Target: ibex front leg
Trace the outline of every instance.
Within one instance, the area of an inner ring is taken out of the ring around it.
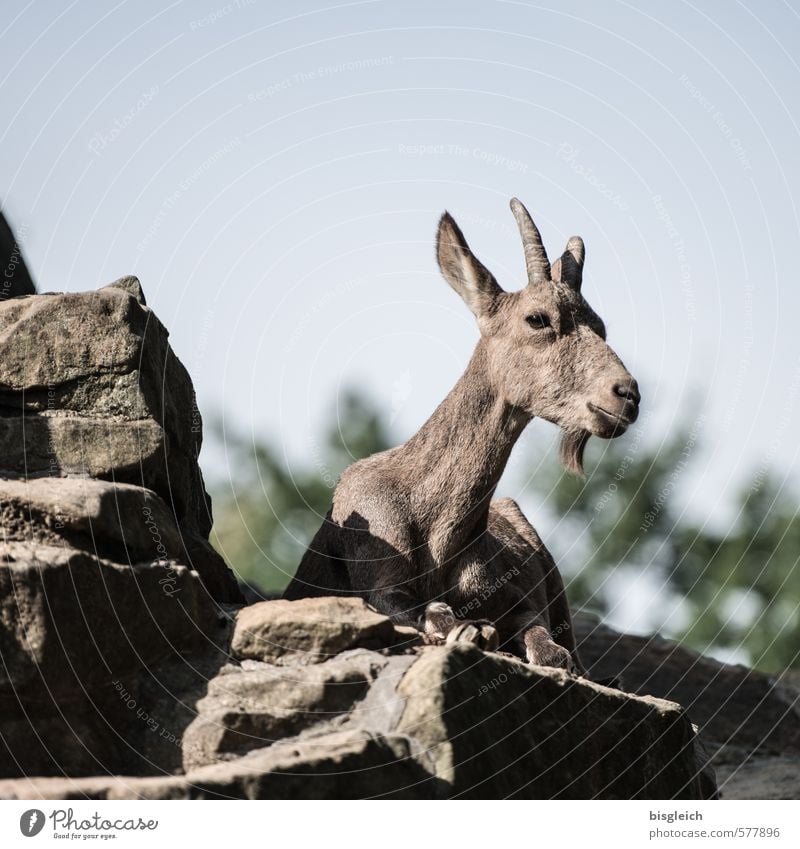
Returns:
[[[407,556],[397,553],[398,546],[389,546],[381,540],[381,545],[362,549],[357,559],[350,564],[351,585],[378,611],[388,616],[398,625],[411,626],[421,631],[426,642],[433,645],[454,642],[470,642],[487,651],[497,650],[499,643],[498,633],[493,624],[485,620],[458,620],[451,607],[443,602],[428,602],[415,591],[415,583],[408,578],[415,573],[413,564]],[[375,550],[389,549],[393,552],[385,558],[375,558]]]
[[[467,642],[473,643],[485,651],[496,651],[499,646],[499,638],[497,630],[492,623],[487,620],[461,620],[457,619],[451,607],[443,602],[432,602],[426,606],[422,629],[427,641],[434,644],[440,643]]]

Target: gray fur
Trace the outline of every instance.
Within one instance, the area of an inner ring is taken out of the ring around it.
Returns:
[[[523,237],[529,281],[523,290],[507,293],[473,254],[453,218],[446,212],[439,223],[437,254],[442,275],[476,315],[481,336],[464,375],[419,431],[403,445],[353,463],[342,475],[334,493],[332,507],[302,560],[285,598],[356,593],[399,624],[418,626],[431,642],[441,642],[461,620],[489,620],[498,630],[501,647],[535,663],[579,669],[564,586],[551,556],[513,499],[491,500],[516,440],[534,415],[563,427],[562,459],[571,471],[581,472],[583,449],[590,435],[611,438],[623,433],[638,415],[639,395],[635,381],[605,341],[605,327],[580,293],[585,248],[576,236],[551,269],[538,233],[525,208],[516,199],[511,203]],[[491,644],[487,627],[460,630],[480,634]],[[549,326],[541,327],[535,316],[546,316]]]

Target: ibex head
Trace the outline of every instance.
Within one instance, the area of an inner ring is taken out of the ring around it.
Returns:
[[[583,450],[590,434],[609,439],[623,433],[637,419],[640,397],[636,382],[607,342],[604,324],[580,293],[585,252],[581,237],[571,237],[563,254],[551,267],[538,230],[524,205],[515,198],[510,203],[522,237],[529,283],[521,291],[505,292],[484,265],[474,256],[454,219],[446,212],[440,220],[437,239],[437,257],[443,276],[476,315],[485,349],[489,383],[510,405],[559,425],[565,431],[560,454],[568,469],[581,473]]]

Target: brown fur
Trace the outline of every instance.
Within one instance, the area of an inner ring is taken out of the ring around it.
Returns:
[[[575,236],[551,270],[537,230],[524,207],[516,199],[511,203],[523,238],[529,282],[523,290],[507,293],[472,253],[455,221],[446,212],[439,224],[437,255],[444,277],[476,315],[481,336],[464,375],[422,428],[405,444],[354,463],[343,473],[334,493],[332,506],[285,594],[286,599],[335,594],[357,594],[401,624],[416,625],[434,641],[442,641],[458,620],[479,618],[494,623],[502,647],[536,663],[579,668],[564,588],[553,559],[515,502],[510,499],[491,500],[516,440],[534,415],[563,427],[562,460],[571,471],[581,472],[583,450],[590,435],[608,438],[622,434],[638,413],[639,396],[635,381],[605,341],[605,326],[580,294],[584,252],[582,241]]]

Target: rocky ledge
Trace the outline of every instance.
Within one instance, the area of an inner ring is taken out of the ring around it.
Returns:
[[[782,794],[797,793],[798,690],[752,671],[715,663],[664,641],[619,635],[579,616],[576,625],[592,681],[463,644],[424,646],[414,630],[398,628],[359,599],[270,601],[244,606],[230,569],[207,543],[212,511],[197,462],[202,430],[190,379],[169,346],[167,332],[146,304],[137,280],[128,277],[95,293],[15,297],[0,304],[0,504],[4,533],[0,552],[0,798],[360,798],[364,797],[711,798],[717,794],[712,759],[725,796],[777,794],[769,776],[782,775]]]
[[[328,598],[293,602],[266,601],[241,609],[231,622],[229,649],[218,653],[214,664],[206,650],[151,667],[147,681],[129,674],[108,685],[129,717],[125,743],[144,757],[152,777],[37,778],[0,782],[0,796],[123,798],[341,798],[345,797],[704,798],[716,791],[692,726],[679,704],[649,696],[639,697],[572,677],[559,670],[531,666],[508,656],[487,654],[468,644],[422,647],[414,634],[397,628],[359,599]]]

